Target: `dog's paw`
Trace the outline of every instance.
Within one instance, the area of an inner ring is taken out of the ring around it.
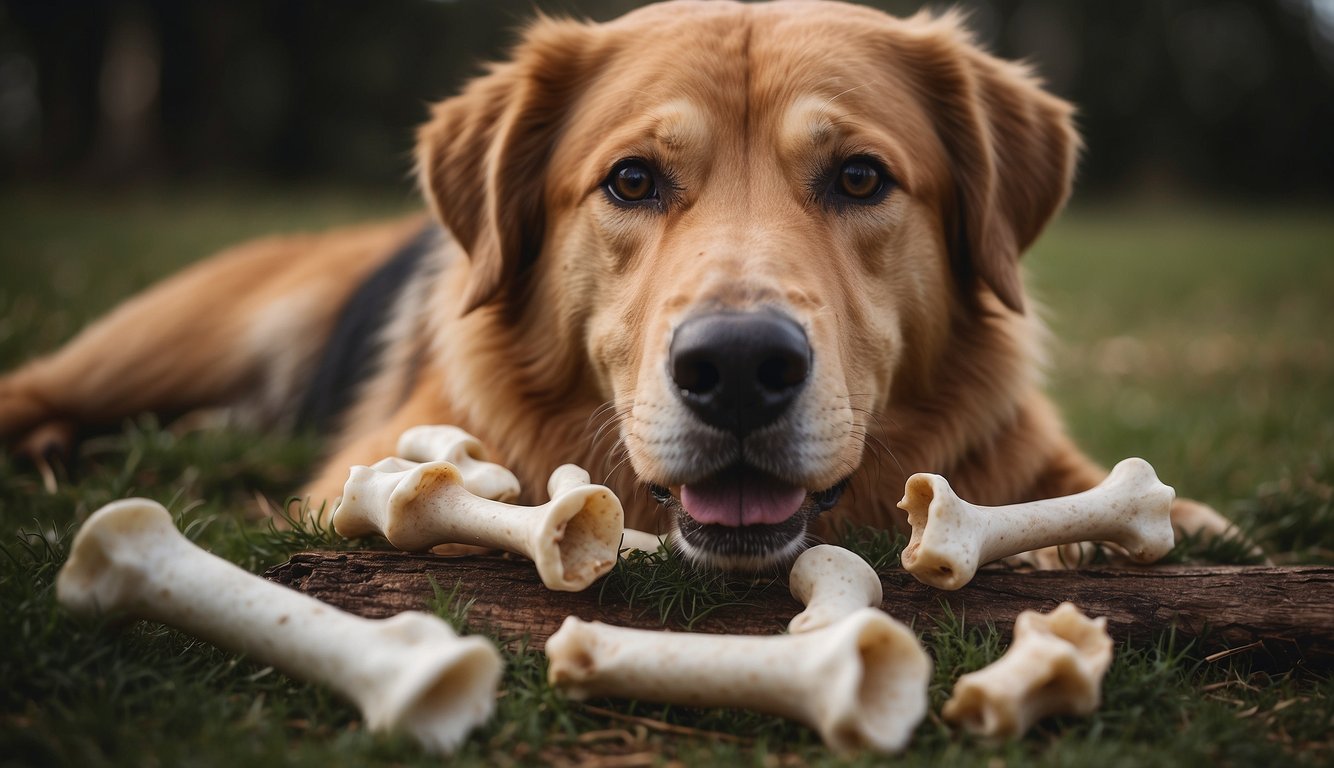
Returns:
[[[50,421],[41,424],[15,443],[13,454],[30,463],[36,468],[48,493],[55,493],[59,486],[57,467],[64,466],[66,476],[69,475],[76,441],[77,427],[73,422],[63,421]]]
[[[1229,530],[1235,529],[1235,525],[1211,507],[1200,502],[1184,498],[1178,498],[1173,502],[1170,513],[1172,524],[1178,535],[1178,539],[1188,536],[1200,536],[1211,538],[1227,534]]]
[[[55,492],[58,486],[57,465],[64,465],[67,469],[77,438],[77,426],[74,422],[60,417],[50,405],[15,375],[0,378],[0,452],[6,451],[37,468],[47,492]]]
[[[38,462],[68,455],[74,443],[77,425],[61,416],[48,402],[16,375],[0,378],[0,443],[12,449],[16,454],[28,457]]]
[[[1242,544],[1249,555],[1269,562],[1267,554],[1230,520],[1206,504],[1187,498],[1178,498],[1173,503],[1171,510],[1171,520],[1179,545],[1184,539],[1191,538],[1206,542],[1221,538],[1234,539]]]
[[[45,422],[31,430],[21,439],[15,442],[14,453],[29,458],[36,463],[48,463],[67,460],[72,454],[76,439],[77,428],[72,422],[61,420]]]
[[[1074,569],[1092,564],[1098,556],[1098,545],[1091,542],[1080,542],[1046,547],[1021,553],[1005,558],[1001,562],[1012,568],[1037,570],[1041,571]]]
[[[0,378],[0,443],[14,445],[43,423],[51,419],[54,414],[48,404],[28,388],[11,377]]]

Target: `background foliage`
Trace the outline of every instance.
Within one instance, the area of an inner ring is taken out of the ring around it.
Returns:
[[[449,95],[487,59],[499,57],[533,9],[605,21],[639,4],[630,0],[382,0],[372,3],[333,3],[316,0],[2,0],[0,18],[0,179],[92,179],[102,183],[140,183],[147,179],[253,178],[395,184],[408,169],[413,127],[424,118],[426,103]],[[1334,192],[1334,3],[1329,0],[970,0],[931,5],[963,7],[980,39],[1001,56],[1029,59],[1056,92],[1076,102],[1088,148],[1080,181],[1083,193],[1143,193],[1146,189],[1287,197]],[[912,0],[878,0],[870,3],[904,15],[923,5]]]

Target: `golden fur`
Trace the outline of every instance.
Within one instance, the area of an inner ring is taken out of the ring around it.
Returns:
[[[908,473],[943,473],[964,498],[988,505],[1084,491],[1105,474],[1071,443],[1039,385],[1044,331],[1026,301],[1018,260],[1068,196],[1079,143],[1068,104],[1044,92],[1026,69],[979,51],[954,15],[894,19],[875,10],[829,2],[779,2],[758,5],[684,0],[644,8],[605,25],[538,19],[511,56],[436,108],[418,136],[421,185],[433,210],[454,237],[437,254],[443,269],[404,298],[391,323],[389,349],[344,422],[329,458],[306,490],[316,500],[338,496],[349,467],[387,456],[401,430],[420,423],[454,423],[476,434],[516,471],[533,502],[556,464],[579,462],[620,494],[632,527],[666,528],[670,521],[644,490],[646,482],[674,488],[709,457],[710,436],[689,425],[662,370],[672,330],[692,309],[779,307],[805,328],[817,363],[782,444],[756,447],[792,481],[815,492],[850,476],[849,493],[829,516],[890,526]],[[131,413],[239,405],[270,418],[296,397],[339,307],[360,281],[420,225],[407,220],[319,235],[248,244],[196,266],[127,303],[58,352],[0,381],[0,436],[12,442],[61,424],[110,424]],[[896,185],[879,205],[835,210],[813,198],[808,180],[852,153],[882,158]],[[601,186],[615,162],[630,156],[671,168],[674,197],[658,212],[612,206]]]

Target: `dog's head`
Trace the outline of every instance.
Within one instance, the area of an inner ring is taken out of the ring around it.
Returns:
[[[697,559],[726,567],[759,567],[792,556],[802,548],[809,521],[833,504],[861,462],[867,433],[892,402],[926,388],[959,317],[988,312],[1024,312],[1018,259],[1067,196],[1077,143],[1068,105],[1042,92],[1024,69],[979,52],[953,16],[896,19],[870,9],[829,2],[781,2],[763,5],[686,1],[650,6],[603,25],[543,20],[532,26],[513,57],[437,108],[419,138],[424,190],[471,258],[465,305],[519,316],[542,305],[554,344],[572,345],[600,396],[615,403],[622,440],[640,481],[672,511],[683,550]]]

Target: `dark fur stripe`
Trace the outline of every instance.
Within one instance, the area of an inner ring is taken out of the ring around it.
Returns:
[[[421,272],[427,257],[441,243],[442,231],[433,222],[400,248],[388,261],[369,276],[352,295],[342,309],[320,359],[298,413],[297,429],[322,432],[330,430],[353,400],[357,388],[377,368],[381,352],[380,337],[393,315],[393,308],[408,283]]]

